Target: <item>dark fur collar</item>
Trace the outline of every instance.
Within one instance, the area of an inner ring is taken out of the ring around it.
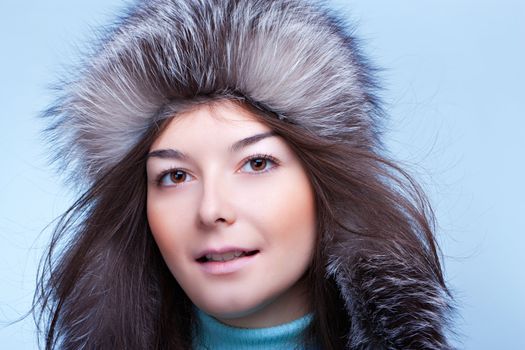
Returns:
[[[342,293],[351,322],[348,349],[452,349],[447,337],[449,318],[452,309],[449,295],[431,272],[427,271],[419,265],[410,264],[411,259],[401,259],[395,255],[379,254],[351,259],[342,252],[330,263],[329,271],[334,278]]]

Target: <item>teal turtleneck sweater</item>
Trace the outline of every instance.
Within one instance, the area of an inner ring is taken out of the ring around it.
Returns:
[[[288,323],[266,328],[239,328],[230,326],[222,323],[199,309],[196,309],[196,314],[198,325],[198,333],[194,335],[193,346],[193,350],[251,350],[284,349],[288,350],[295,349],[305,349],[302,340],[303,331],[309,326],[313,318],[312,313]]]

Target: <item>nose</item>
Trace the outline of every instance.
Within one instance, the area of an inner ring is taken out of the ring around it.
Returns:
[[[201,201],[199,204],[198,217],[200,224],[209,227],[213,227],[217,225],[224,224],[230,225],[234,223],[236,219],[235,211],[232,205],[233,199],[226,183],[217,179],[206,179],[203,183]]]

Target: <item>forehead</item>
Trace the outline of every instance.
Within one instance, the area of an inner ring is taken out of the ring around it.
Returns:
[[[163,148],[169,146],[186,143],[190,141],[200,140],[205,144],[209,144],[213,141],[218,142],[227,142],[260,133],[271,131],[269,127],[261,122],[255,114],[244,107],[230,101],[222,101],[211,104],[201,104],[194,107],[189,110],[179,113],[170,120],[167,126],[152,144],[151,149]]]

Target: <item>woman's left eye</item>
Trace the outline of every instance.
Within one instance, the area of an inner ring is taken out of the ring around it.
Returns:
[[[265,172],[271,170],[276,167],[278,163],[276,159],[270,156],[266,155],[259,155],[252,157],[245,162],[241,169],[242,172],[251,173],[260,173]]]

